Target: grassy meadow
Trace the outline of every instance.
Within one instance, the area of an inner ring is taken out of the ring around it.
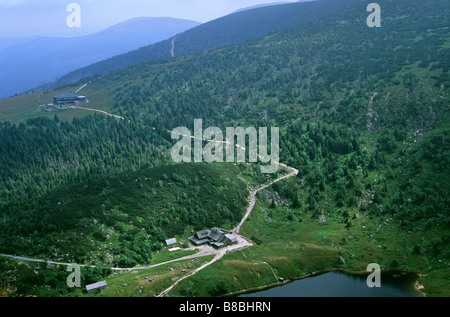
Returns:
[[[365,271],[369,263],[378,263],[382,269],[397,269],[415,272],[421,275],[418,283],[425,287],[420,290],[427,296],[450,296],[450,291],[445,284],[449,277],[447,264],[433,260],[415,251],[414,245],[423,245],[432,240],[436,234],[442,234],[446,229],[436,228],[429,230],[404,231],[397,222],[388,217],[369,217],[363,214],[356,215],[351,228],[347,229],[345,224],[336,220],[331,220],[321,223],[311,218],[310,213],[301,214],[295,222],[284,221],[287,208],[279,207],[271,210],[270,205],[258,202],[252,215],[243,227],[242,234],[258,242],[252,247],[226,255],[222,260],[208,267],[189,279],[181,282],[169,295],[174,296],[211,296],[224,295],[245,290],[262,288],[268,285],[275,285],[279,283],[279,278],[290,281],[318,272],[334,269],[341,269],[351,271]],[[345,263],[340,263],[340,256],[344,259]]]

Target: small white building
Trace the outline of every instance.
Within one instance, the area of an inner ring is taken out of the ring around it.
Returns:
[[[88,285],[86,287],[87,292],[90,293],[94,292],[98,290],[104,289],[107,285],[106,281],[102,281],[100,282]]]
[[[169,246],[177,243],[177,242],[176,238],[172,238],[165,241],[165,242],[167,246]]]

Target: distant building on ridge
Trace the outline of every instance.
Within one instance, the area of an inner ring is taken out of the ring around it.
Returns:
[[[88,100],[85,96],[78,95],[77,93],[70,92],[72,93],[65,93],[54,96],[53,102],[53,106],[60,108],[68,106],[72,106],[77,104],[84,103]]]

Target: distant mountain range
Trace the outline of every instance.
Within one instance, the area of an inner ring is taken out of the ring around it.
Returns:
[[[294,2],[277,2],[273,3],[261,4],[248,7],[237,10],[231,14],[254,9],[265,7],[287,4],[291,4]],[[300,2],[304,2],[315,1],[317,0],[298,0],[297,3]]]
[[[30,42],[38,38],[39,37],[24,37],[20,38],[8,37],[0,37],[0,52],[5,49],[18,45],[24,44],[25,43]]]
[[[144,62],[159,60],[178,56],[182,56],[200,53],[253,39],[276,32],[350,6],[363,0],[318,0],[314,1],[301,1],[293,3],[261,6],[247,8],[212,21],[199,25],[167,40],[143,47],[133,51],[113,57],[73,71],[55,81],[39,87],[38,90],[51,90],[75,83],[86,78],[135,65]]]
[[[9,38],[0,38],[0,98],[6,97],[32,89],[46,82],[52,81],[71,71],[81,68],[105,59],[134,50],[140,47],[159,42],[200,24],[194,21],[170,18],[137,18],[113,26],[103,31],[85,36],[71,38],[51,37]]]

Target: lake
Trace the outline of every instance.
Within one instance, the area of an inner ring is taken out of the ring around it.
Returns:
[[[366,283],[367,278],[369,273],[354,274],[341,271],[334,271],[315,276],[297,280],[288,284],[282,286],[278,286],[265,290],[247,294],[240,295],[240,297],[424,297],[415,287],[418,276],[413,273],[389,270],[381,272],[381,287],[377,288],[369,288]]]

